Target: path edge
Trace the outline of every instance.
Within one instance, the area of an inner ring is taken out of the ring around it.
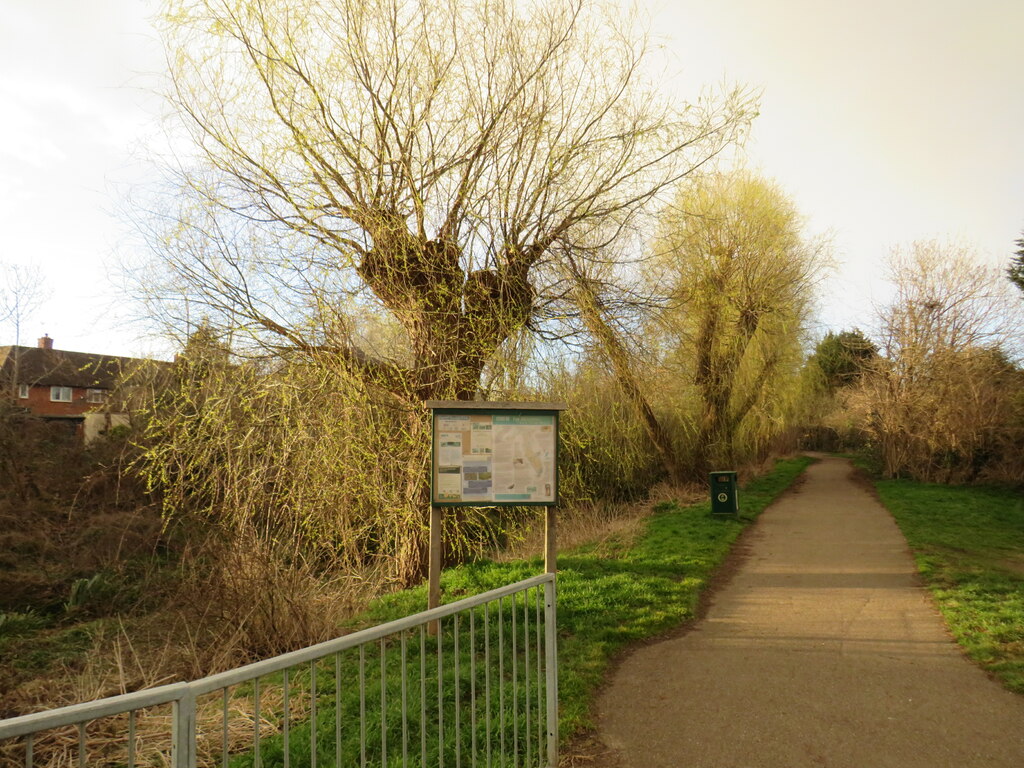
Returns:
[[[689,634],[706,616],[719,592],[728,585],[750,556],[752,549],[751,540],[758,528],[763,517],[785,498],[798,493],[806,481],[808,469],[821,461],[825,455],[800,451],[792,456],[806,456],[813,461],[795,478],[791,484],[754,518],[744,518],[747,522],[731,546],[723,562],[713,571],[704,588],[700,591],[693,615],[677,625],[656,635],[632,643],[615,655],[609,662],[600,684],[596,687],[593,699],[595,704],[625,661],[640,649],[679,638]],[[616,751],[599,739],[597,725],[575,735],[561,750],[559,768],[618,768],[621,764]]]

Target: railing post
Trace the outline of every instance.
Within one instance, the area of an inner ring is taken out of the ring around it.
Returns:
[[[429,526],[428,581],[428,610],[439,607],[441,600],[441,589],[440,584],[442,549],[442,529],[443,521],[441,508],[432,504],[430,509]],[[428,634],[435,637],[438,633],[438,620],[431,620],[427,626]]]
[[[545,567],[545,572],[552,574],[557,573],[557,523],[556,508],[548,505],[545,509],[545,549],[544,553]]]
[[[180,699],[176,700],[173,705],[172,764],[173,768],[195,768],[196,762],[196,704],[195,695],[191,688],[187,688]]]
[[[546,687],[547,745],[547,768],[558,768],[558,679],[556,607],[556,582],[554,577],[544,585],[545,603],[545,665]]]

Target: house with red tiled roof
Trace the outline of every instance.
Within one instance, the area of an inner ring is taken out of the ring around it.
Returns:
[[[15,404],[35,415],[50,420],[63,420],[88,440],[113,423],[124,423],[127,419],[117,414],[111,414],[105,406],[118,384],[140,365],[152,364],[148,360],[54,349],[52,338],[45,334],[35,347],[15,345],[0,347],[0,380]]]

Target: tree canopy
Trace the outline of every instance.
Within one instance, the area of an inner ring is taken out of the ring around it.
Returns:
[[[883,361],[866,381],[872,416],[870,424],[885,474],[892,476],[908,473],[927,481],[958,482],[974,480],[987,464],[995,465],[1011,454],[1019,456],[1019,439],[1007,426],[1015,409],[1012,402],[1016,387],[1013,368],[1006,354],[1019,327],[1019,309],[998,269],[985,266],[969,247],[935,241],[920,241],[893,252],[889,272],[896,291],[892,303],[881,312]]]
[[[732,460],[737,437],[756,413],[770,420],[777,417],[784,388],[779,383],[797,368],[803,356],[802,345],[811,312],[816,281],[827,261],[826,243],[805,239],[796,207],[776,185],[745,170],[727,174],[709,174],[681,186],[672,207],[663,216],[649,272],[670,300],[662,319],[671,361],[682,368],[693,383],[701,409],[694,443],[702,454],[696,465],[704,470],[711,460]]]
[[[303,351],[340,365],[362,381],[410,401],[474,395],[485,363],[504,342],[543,319],[545,309],[567,297],[561,255],[570,251],[585,260],[595,247],[629,235],[665,191],[736,138],[753,114],[753,104],[740,92],[696,104],[677,104],[659,95],[645,74],[649,45],[626,21],[588,0],[539,0],[530,3],[401,0],[282,0],[169,0],[163,29],[171,71],[171,101],[192,139],[196,156],[180,169],[176,203],[154,238],[169,280],[160,298],[181,295],[212,319],[265,346]],[[358,336],[356,319],[367,310],[388,314],[403,331],[400,349],[373,350]]]
[[[838,333],[828,332],[816,346],[811,362],[819,369],[828,389],[832,391],[855,384],[865,372],[867,365],[878,357],[879,349],[858,329],[847,330]]]

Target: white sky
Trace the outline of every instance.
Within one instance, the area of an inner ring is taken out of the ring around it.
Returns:
[[[676,62],[680,98],[694,97],[702,84],[726,81],[763,89],[760,114],[747,147],[748,165],[779,181],[808,219],[809,231],[831,230],[840,268],[823,299],[823,321],[831,327],[870,326],[871,302],[884,296],[879,267],[891,247],[917,239],[953,237],[976,247],[988,264],[1007,264],[1024,224],[1024,0],[650,0],[655,30]],[[132,355],[159,352],[159,346],[128,323],[117,296],[116,254],[131,240],[121,209],[124,193],[146,173],[135,159],[139,145],[154,140],[159,103],[145,92],[147,74],[163,64],[148,18],[154,0],[0,0],[0,261],[39,264],[47,281],[50,299],[23,325],[23,345],[48,332],[58,348]],[[13,330],[4,326],[0,343],[13,343]]]

